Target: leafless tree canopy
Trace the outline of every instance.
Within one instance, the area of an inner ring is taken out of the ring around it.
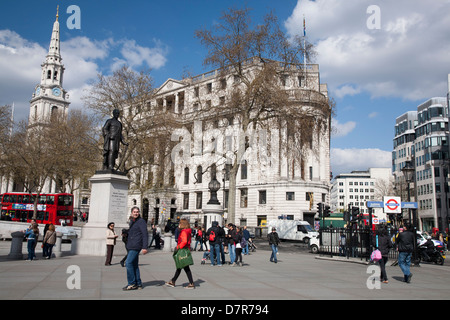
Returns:
[[[313,46],[300,38],[288,39],[281,29],[277,17],[272,13],[267,14],[262,25],[254,25],[251,20],[251,9],[244,9],[229,9],[210,30],[202,29],[196,31],[196,36],[208,51],[203,64],[221,69],[224,77],[231,74],[237,79],[239,84],[235,86],[228,102],[217,106],[203,106],[195,117],[208,118],[232,114],[239,123],[241,131],[246,132],[250,129],[267,128],[286,130],[288,138],[279,142],[296,154],[299,160],[306,150],[311,150],[314,137],[329,131],[333,103],[325,95],[314,89],[307,87],[288,91],[279,81],[283,76],[290,75],[301,76],[307,80],[307,72],[302,66],[304,55],[311,60],[314,55]],[[235,179],[240,163],[235,156],[230,173],[229,215],[230,221],[234,222],[235,188]],[[245,135],[239,144],[240,148],[245,148]],[[237,155],[244,150],[236,150]]]

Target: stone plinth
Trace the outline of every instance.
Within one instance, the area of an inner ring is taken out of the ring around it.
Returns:
[[[77,254],[100,256],[106,256],[106,234],[108,222],[115,222],[115,231],[119,236],[114,251],[115,254],[125,250],[123,243],[119,240],[122,228],[128,228],[127,222],[129,215],[127,208],[127,200],[130,181],[125,175],[112,173],[101,173],[97,172],[90,180],[92,187],[88,223],[82,228],[81,237],[77,240],[76,251]]]
[[[205,230],[208,230],[212,225],[212,221],[217,221],[222,228],[223,224],[223,213],[224,211],[221,204],[207,204],[203,210],[202,211],[206,218],[205,221],[206,221]]]

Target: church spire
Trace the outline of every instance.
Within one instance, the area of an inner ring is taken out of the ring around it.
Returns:
[[[51,40],[49,50],[49,52],[47,56],[47,62],[49,62],[49,58],[56,58],[56,61],[59,61],[61,59],[60,52],[60,28],[58,18],[59,20],[59,5],[57,8],[56,21],[54,22]]]
[[[57,8],[56,19],[53,26],[49,49],[48,53],[45,60],[42,64],[41,81],[36,87],[31,100],[30,101],[30,111],[29,124],[44,123],[48,121],[55,112],[67,115],[67,111],[70,103],[68,94],[63,87],[63,78],[65,69],[63,65],[60,50],[60,27],[58,19],[59,19],[59,5]]]

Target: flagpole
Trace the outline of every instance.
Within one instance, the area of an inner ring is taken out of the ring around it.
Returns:
[[[306,86],[306,26],[305,15],[303,15],[303,31],[304,37],[303,35],[304,55],[304,70],[305,84]]]

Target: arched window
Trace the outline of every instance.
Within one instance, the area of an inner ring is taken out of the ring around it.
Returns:
[[[198,183],[202,183],[202,174],[203,176],[202,170],[202,166],[198,166],[197,169],[196,178]]]
[[[51,79],[51,70],[48,70],[47,75],[47,79]]]
[[[189,184],[189,169],[187,166],[184,170],[184,184]]]

